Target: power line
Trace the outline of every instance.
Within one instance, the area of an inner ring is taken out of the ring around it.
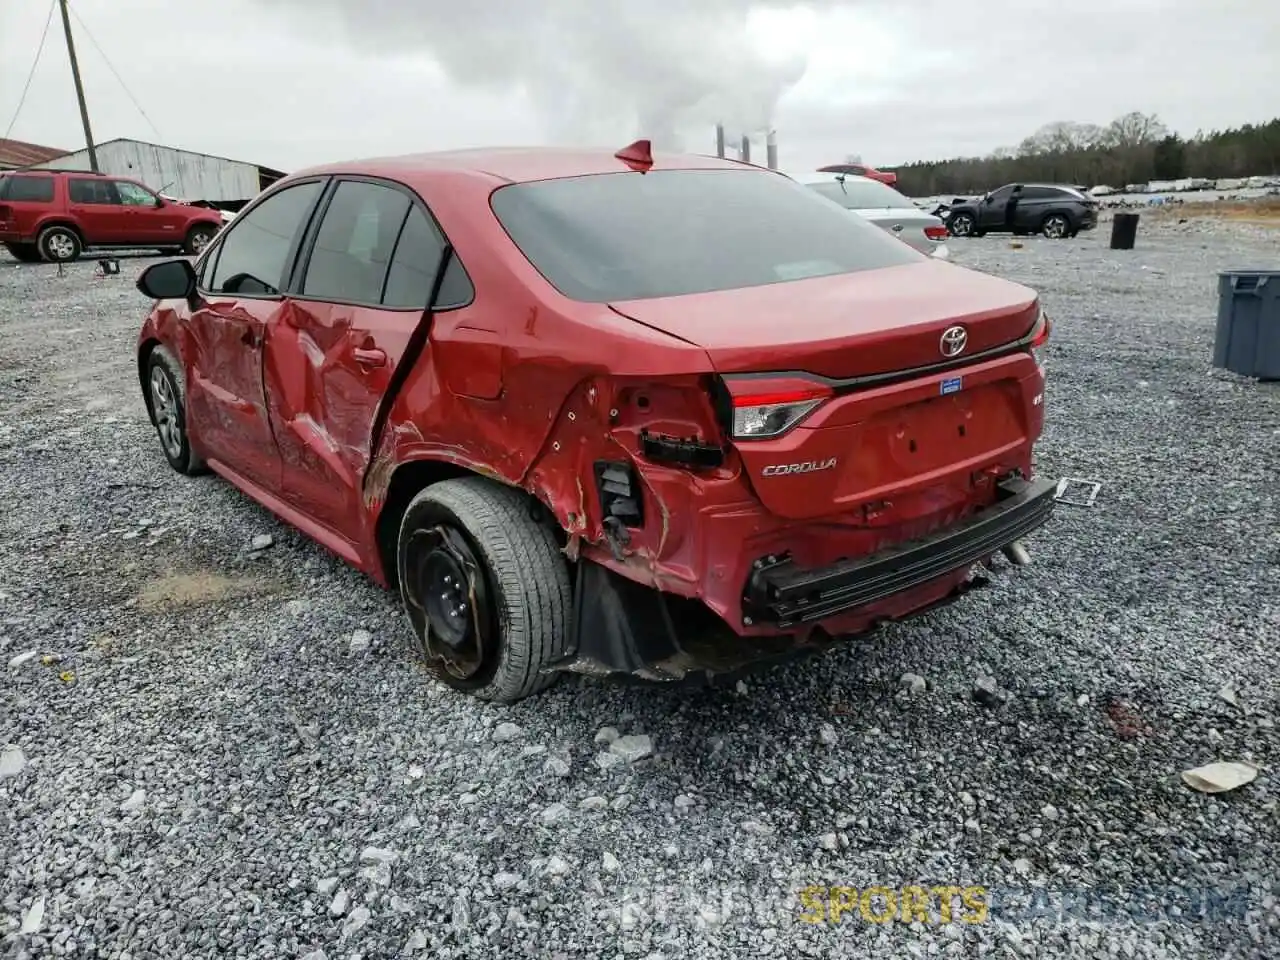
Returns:
[[[20,114],[40,60],[47,36],[52,22],[57,0],[51,0],[46,21],[33,62],[14,113],[5,131],[3,139],[8,139]]]
[[[73,7],[68,3],[68,8],[71,14],[84,32],[91,45],[95,48],[126,94],[140,114],[149,125],[159,141],[163,142],[163,138],[159,131],[143,109],[94,37],[92,33]]]

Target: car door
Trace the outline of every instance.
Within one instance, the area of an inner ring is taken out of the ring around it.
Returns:
[[[979,211],[979,228],[983,230],[998,230],[1004,227],[1007,201],[1011,198],[1015,185],[1007,185],[990,193],[981,203]]]
[[[113,182],[121,203],[125,220],[125,243],[153,244],[181,246],[184,239],[183,230],[187,219],[181,210],[173,204],[162,200],[158,195],[136,182],[118,179]]]
[[[114,184],[107,178],[100,176],[68,177],[68,209],[84,236],[87,245],[120,243],[127,234],[128,215],[121,207]]]
[[[1050,188],[1035,186],[1026,186],[1022,192],[1015,214],[1015,224],[1017,229],[1032,232],[1037,231],[1057,192]]]
[[[372,454],[372,431],[377,414],[418,327],[428,320],[426,309],[444,247],[443,235],[420,199],[398,184],[363,178],[336,180],[299,265],[289,310],[277,320],[267,336],[265,377],[273,425],[281,453],[283,484],[292,505],[353,544],[363,540],[361,489]],[[439,305],[450,306],[461,297],[470,300],[469,284],[460,266],[447,274],[455,283],[443,285]]]
[[[191,432],[205,456],[273,494],[280,489],[280,456],[271,427],[263,381],[263,344],[267,329],[287,307],[283,288],[325,183],[321,178],[288,185],[264,197],[231,224],[202,263],[198,284],[199,302],[186,323],[187,406]]]

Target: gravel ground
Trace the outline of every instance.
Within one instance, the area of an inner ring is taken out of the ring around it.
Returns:
[[[146,260],[126,260],[121,277],[95,278],[92,260],[65,271],[0,259],[0,469],[9,508],[0,515],[0,769],[0,942],[7,956],[174,957],[647,957],[764,955],[1238,957],[1280,956],[1280,840],[1274,760],[1280,752],[1279,390],[1209,369],[1218,268],[1280,265],[1280,235],[1242,228],[1144,224],[1135,252],[1109,252],[1102,234],[1061,242],[991,238],[952,243],[957,261],[1036,285],[1055,321],[1041,471],[1104,481],[1095,508],[1067,508],[1028,544],[1036,561],[954,606],[817,659],[749,676],[737,689],[626,687],[576,679],[511,709],[485,705],[444,691],[407,660],[397,602],[214,477],[185,481],[169,471],[143,412],[131,351],[144,304],[131,282]],[[891,907],[878,892],[832,921],[823,905],[881,885],[901,904],[914,886],[983,887],[986,915],[957,903],[948,924],[933,893],[923,920],[876,923]],[[1259,764],[1258,780],[1229,794],[1207,797],[1184,786],[1179,772],[1218,759]],[[983,677],[999,684],[995,697],[974,698]]]

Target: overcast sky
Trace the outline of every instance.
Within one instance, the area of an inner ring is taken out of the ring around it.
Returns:
[[[1181,133],[1271,119],[1280,113],[1280,2],[1265,0],[817,0],[806,5],[779,0],[501,0],[475,6],[455,0],[72,0],[72,22],[96,141],[126,136],[288,169],[343,158],[508,143],[590,142],[618,146],[637,135],[637,127],[701,153],[714,147],[713,119],[723,117],[736,127],[774,124],[783,168],[798,173],[854,154],[879,165],[990,152],[1058,119],[1103,123],[1128,110],[1152,112]],[[84,146],[60,21],[55,13],[40,64],[10,137],[68,149]],[[13,116],[49,10],[48,0],[0,0],[0,136]],[[150,120],[143,117],[108,66],[109,60]],[[764,159],[762,135],[753,158]]]

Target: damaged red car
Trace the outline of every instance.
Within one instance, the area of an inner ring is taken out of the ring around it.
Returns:
[[[1024,562],[1022,539],[1050,518],[1056,485],[1033,476],[1033,445],[1042,431],[1046,318],[1032,289],[926,257],[779,173],[723,159],[652,154],[643,140],[616,153],[549,149],[478,150],[346,163],[303,171],[276,183],[239,214],[198,259],[161,261],[142,272],[137,287],[155,301],[136,346],[140,383],[165,456],[181,474],[210,469],[403,598],[418,652],[446,684],[486,699],[511,702],[543,689],[564,671],[668,680],[722,673],[834,641],[942,605],[984,581],[973,568],[1001,553]]]

